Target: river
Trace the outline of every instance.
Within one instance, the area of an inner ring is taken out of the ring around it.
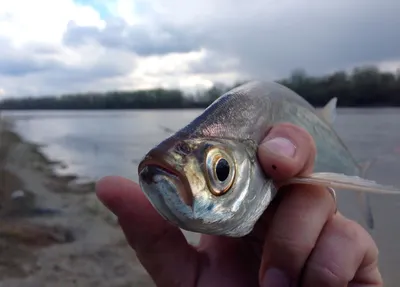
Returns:
[[[52,159],[64,162],[67,167],[57,171],[61,173],[73,173],[85,178],[96,180],[107,175],[119,175],[133,179],[137,179],[136,169],[138,161],[150,148],[169,135],[185,125],[199,114],[201,110],[170,110],[166,111],[6,111],[2,114],[14,117],[17,132],[27,140],[42,145],[43,152]],[[384,109],[372,110],[350,109],[340,109],[335,124],[335,128],[357,158],[361,160],[378,156],[385,160],[393,159],[393,154],[400,154],[400,109]]]
[[[3,115],[14,117],[16,131],[26,140],[43,145],[43,151],[50,159],[63,161],[67,167],[58,171],[59,173],[76,174],[85,179],[96,180],[107,175],[118,175],[137,180],[137,164],[144,154],[153,146],[200,114],[202,110],[180,110],[150,111],[2,111]],[[378,159],[366,176],[381,183],[400,186],[400,109],[339,109],[334,127],[358,160],[362,161],[374,158]],[[400,281],[396,266],[400,266],[400,231],[399,227],[400,209],[400,197],[372,195],[372,206],[375,218],[376,228],[370,232],[376,240],[380,249],[381,257],[382,271],[387,283]],[[362,222],[354,193],[343,192],[338,194],[339,208],[345,215]]]

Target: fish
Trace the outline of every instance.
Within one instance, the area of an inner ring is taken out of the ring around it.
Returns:
[[[256,223],[275,197],[279,188],[285,185],[296,184],[305,184],[357,191],[363,216],[369,228],[374,229],[374,220],[369,197],[369,193],[388,194],[400,194],[399,189],[391,186],[385,186],[364,178],[369,163],[363,166],[355,160],[351,153],[332,126],[336,116],[337,97],[332,99],[319,111],[297,93],[285,86],[273,81],[249,81],[226,92],[213,102],[198,116],[182,128],[163,140],[147,152],[138,165],[138,176],[141,189],[151,204],[163,218],[179,228],[196,233],[234,237],[243,237],[252,231]],[[307,130],[316,143],[316,154],[313,173],[309,175],[294,177],[282,182],[275,182],[263,171],[257,157],[257,147],[271,128],[280,123],[292,123]]]

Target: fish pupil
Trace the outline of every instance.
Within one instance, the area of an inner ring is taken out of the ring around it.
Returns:
[[[226,160],[222,158],[217,162],[216,169],[216,175],[219,181],[223,182],[224,181],[228,178],[230,170],[230,168],[229,164]]]

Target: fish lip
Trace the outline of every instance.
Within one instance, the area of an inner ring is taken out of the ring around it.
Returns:
[[[173,176],[179,178],[179,174],[168,161],[166,161],[160,158],[158,159],[148,158],[146,158],[139,163],[138,171],[140,175],[144,169],[151,166],[156,167]]]
[[[179,172],[164,156],[158,155],[158,151],[154,150],[148,153],[144,159],[139,163],[138,170],[139,176],[143,179],[141,175],[144,170],[149,167],[157,168],[161,170],[165,173],[171,176],[178,193],[183,203],[193,209],[194,198],[190,191],[189,187],[190,187],[189,183],[186,177]]]
[[[146,166],[155,166],[162,169],[166,172],[176,177],[179,177],[179,173],[173,165],[168,161],[163,153],[157,148],[155,148],[150,151],[147,154],[138,165],[138,173],[140,174]]]

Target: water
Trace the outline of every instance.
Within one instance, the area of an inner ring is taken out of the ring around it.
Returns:
[[[180,110],[178,111],[57,111],[3,112],[3,114],[14,117],[17,131],[26,139],[32,142],[45,145],[43,152],[52,159],[63,161],[68,167],[58,172],[75,174],[93,180],[109,175],[118,175],[137,180],[137,164],[144,154],[153,146],[200,114],[202,110]],[[341,109],[334,125],[337,131],[357,159],[361,161],[375,158],[379,159],[369,171],[367,177],[382,183],[400,186],[400,109],[382,109],[370,110],[362,109]],[[372,195],[371,200],[376,227],[371,233],[380,248],[380,260],[381,270],[388,286],[395,286],[400,279],[397,266],[400,266],[400,233],[398,219],[400,215],[400,196],[388,196]],[[363,222],[355,195],[351,192],[338,192],[338,201],[339,209],[347,217]]]
[[[7,112],[3,114],[12,116],[15,120],[16,131],[29,141],[43,145],[42,151],[52,159],[64,162],[67,167],[56,172],[63,174],[76,174],[81,177],[96,180],[107,175],[118,175],[137,180],[137,164],[150,147],[154,145],[170,134],[174,130],[184,126],[189,121],[202,111],[198,110],[189,110],[187,111],[85,111],[45,111],[23,112]]]
[[[143,155],[152,147],[174,131],[182,127],[199,114],[202,110],[173,110],[171,111],[8,111],[3,114],[13,116],[16,120],[16,130],[27,140],[44,145],[43,152],[51,158],[65,163],[68,167],[57,172],[63,173],[72,173],[88,179],[95,180],[107,175],[118,175],[137,180],[137,165]],[[355,109],[340,110],[335,124],[335,128],[357,158],[361,160],[378,156],[387,160],[393,159],[393,155],[400,146],[400,109],[392,109],[362,110]]]

